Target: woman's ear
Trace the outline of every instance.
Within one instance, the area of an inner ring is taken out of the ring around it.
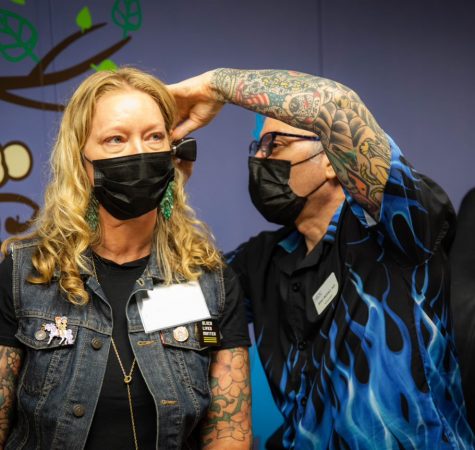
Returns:
[[[190,161],[183,160],[178,158],[175,158],[175,167],[182,172],[185,178],[185,184],[191,176],[193,172],[194,164],[194,162]]]

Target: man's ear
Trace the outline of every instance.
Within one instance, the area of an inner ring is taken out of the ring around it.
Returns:
[[[325,153],[323,153],[322,158],[322,163],[324,167],[324,172],[327,179],[328,180],[333,180],[337,178],[336,172],[335,171],[329,159]]]

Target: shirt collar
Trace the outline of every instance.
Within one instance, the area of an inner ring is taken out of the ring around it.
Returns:
[[[279,241],[277,245],[284,249],[288,253],[293,253],[297,249],[304,238],[302,234],[296,229],[292,229],[289,234]],[[344,203],[343,200],[337,209],[334,214],[330,222],[326,232],[322,240],[331,244],[335,241],[337,227]]]

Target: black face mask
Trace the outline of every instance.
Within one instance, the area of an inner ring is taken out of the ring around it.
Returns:
[[[249,157],[249,192],[253,203],[257,210],[262,214],[264,218],[270,222],[282,225],[292,225],[301,212],[307,200],[307,197],[320,188],[327,181],[325,180],[305,197],[298,196],[292,190],[289,185],[290,171],[292,166],[306,162],[317,155],[314,155],[309,158],[294,164],[286,160],[267,159],[263,158]]]
[[[120,220],[125,220],[138,217],[157,208],[170,181],[174,180],[174,167],[172,163],[172,151],[147,153],[91,161],[85,157],[94,167],[94,194],[101,205],[113,216]]]

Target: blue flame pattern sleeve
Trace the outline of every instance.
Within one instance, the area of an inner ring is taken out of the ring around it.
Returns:
[[[363,225],[368,228],[374,228],[384,236],[386,251],[391,253],[402,265],[424,262],[432,256],[454,222],[454,212],[451,204],[445,192],[435,183],[427,177],[417,172],[408,162],[397,145],[391,137],[387,136],[391,147],[391,160],[389,176],[384,193],[378,223],[355,201],[345,189],[346,198],[354,214]]]

